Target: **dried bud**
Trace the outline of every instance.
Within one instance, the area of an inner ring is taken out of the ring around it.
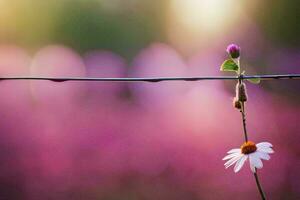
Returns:
[[[241,109],[242,106],[240,101],[238,101],[237,97],[234,97],[233,102],[233,107],[238,108],[236,109]]]
[[[236,88],[236,96],[238,99],[238,101],[243,102],[247,101],[248,97],[247,96],[246,85],[243,83],[237,83]]]
[[[235,59],[240,57],[240,49],[241,51],[240,47],[235,44],[231,44],[227,47],[227,51],[226,49],[227,53],[231,56],[231,58]]]

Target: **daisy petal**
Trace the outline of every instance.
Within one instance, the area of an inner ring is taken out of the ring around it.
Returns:
[[[237,155],[239,156],[234,157],[228,161],[224,164],[226,169],[238,161],[243,155],[241,154],[242,155]]]
[[[232,149],[226,153],[228,153],[228,154],[241,152],[241,149],[237,148],[233,149]]]
[[[274,153],[274,150],[272,148],[268,147],[258,147],[257,150],[258,151],[266,153],[270,153],[268,154],[273,153]]]
[[[255,145],[258,147],[273,147],[273,145],[271,143],[267,142],[262,142]]]
[[[224,160],[230,159],[237,156],[241,154],[240,152],[238,153],[233,153],[226,156],[221,160]]]
[[[261,160],[260,159],[259,155],[258,155],[256,151],[255,153],[251,154],[252,160],[252,162],[255,167],[255,168],[259,169],[263,167],[263,164]]]
[[[249,155],[250,167],[252,171],[253,172],[255,173],[256,172],[256,168],[259,169],[263,167],[262,161],[259,159],[258,155],[255,154],[257,153],[253,153]]]
[[[254,165],[250,164],[250,168],[253,173],[257,172],[256,171],[256,170]],[[250,158],[249,156],[249,160],[250,162]]]
[[[244,155],[240,158],[242,159],[239,159],[236,163],[235,167],[234,168],[234,172],[237,173],[243,166],[248,157],[247,155]]]
[[[267,153],[258,151],[256,153],[259,157],[261,159],[265,160],[269,160],[270,158],[270,157]]]
[[[253,158],[253,154],[250,154],[249,157],[249,161],[250,167],[253,173],[254,171],[255,173],[255,166]]]

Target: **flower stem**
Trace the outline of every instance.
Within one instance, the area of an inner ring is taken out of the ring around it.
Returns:
[[[256,171],[254,174],[254,176],[256,181],[257,187],[260,193],[261,197],[262,200],[266,200],[266,198],[261,185],[258,177],[257,170]]]
[[[242,116],[243,128],[244,132],[245,142],[248,142],[248,137],[246,125],[246,120],[245,107],[245,103],[243,100],[241,103],[241,107],[240,111]],[[239,76],[238,83],[241,84],[243,83],[243,80],[241,79],[241,75],[239,71]],[[239,69],[240,71],[240,66]],[[239,65],[239,62],[238,63]]]
[[[243,128],[244,132],[245,142],[249,141],[248,140],[248,137],[246,125],[246,120],[245,107],[245,103],[243,102],[241,102],[241,109],[240,111],[242,115]],[[257,170],[255,169],[254,175],[256,183],[258,189],[262,200],[266,200],[266,198],[261,185],[258,177]],[[243,80],[239,80],[240,84],[242,81]]]
[[[241,109],[240,111],[242,115],[243,128],[244,132],[245,142],[248,142],[248,137],[246,125],[246,119],[245,110],[245,106],[244,102],[241,102]]]

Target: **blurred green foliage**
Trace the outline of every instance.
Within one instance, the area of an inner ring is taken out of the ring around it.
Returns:
[[[300,11],[299,0],[288,0],[290,1],[279,0],[277,1],[268,0],[260,2],[263,4],[259,9],[255,9],[252,14],[261,28],[273,43],[276,43],[280,45],[287,46],[295,47],[300,45],[300,37],[299,39],[300,31],[300,25],[299,21],[300,17]]]
[[[163,25],[162,20],[164,13],[164,5],[159,0],[149,1],[120,1],[119,7],[110,10],[106,8],[101,0],[79,0],[67,1],[69,0],[56,1],[16,0],[12,3],[8,3],[9,8],[11,8],[14,18],[7,19],[6,28],[0,31],[0,42],[12,42],[32,48],[38,48],[45,45],[54,43],[65,44],[81,52],[92,49],[101,48],[112,50],[127,57],[131,57],[141,48],[145,46],[152,41],[160,41],[164,40]]]
[[[73,48],[82,53],[88,50],[99,48],[111,50],[128,58],[132,57],[139,50],[151,42],[156,41],[166,42],[166,12],[170,0],[91,0],[57,0],[49,1],[27,0],[5,0],[0,4],[3,8],[2,14],[0,14],[0,43],[12,42],[33,49],[39,48],[46,45],[55,43],[64,44]],[[299,45],[300,41],[299,36],[300,32],[300,28],[298,20],[300,17],[300,8],[297,0],[292,0],[286,1],[282,0],[276,1],[267,0],[260,3],[259,9],[250,10],[248,14],[255,20],[262,30],[273,43],[288,45],[292,46]]]

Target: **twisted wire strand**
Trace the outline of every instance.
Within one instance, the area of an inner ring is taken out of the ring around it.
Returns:
[[[83,81],[106,82],[151,82],[174,81],[193,81],[216,80],[235,80],[244,79],[242,80],[260,79],[261,81],[278,80],[300,80],[300,74],[280,74],[278,75],[254,75],[232,76],[206,76],[184,77],[151,77],[133,78],[129,77],[123,78],[113,78],[91,77],[55,77],[33,76],[7,76],[0,77],[0,81],[17,80],[44,80],[57,82],[74,81]]]

